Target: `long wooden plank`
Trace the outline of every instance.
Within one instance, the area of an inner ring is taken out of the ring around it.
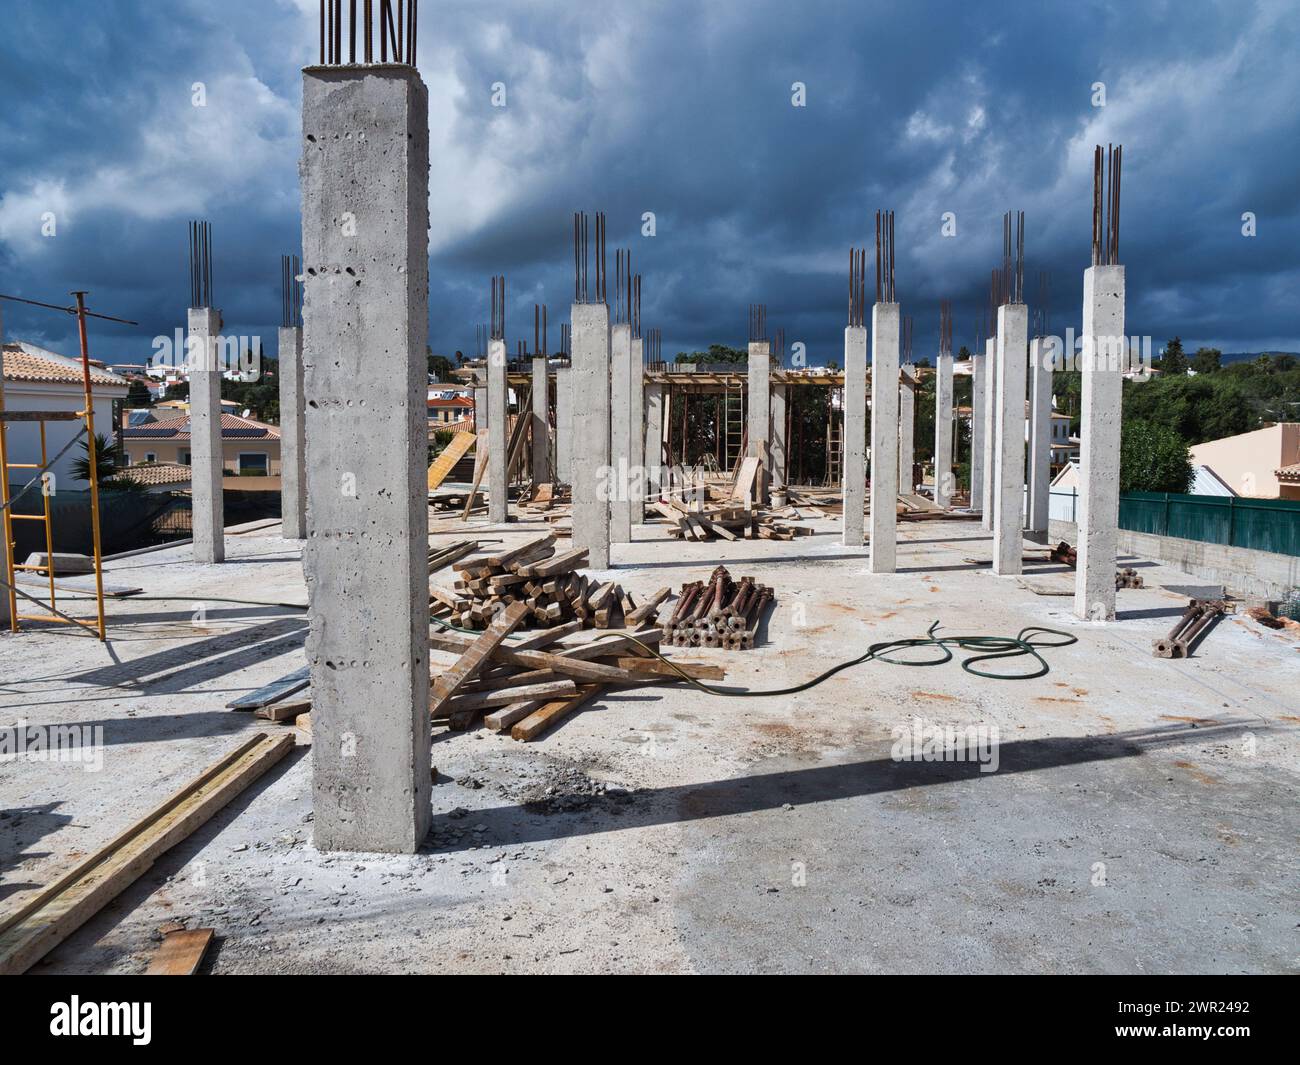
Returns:
[[[602,690],[602,685],[589,685],[581,687],[575,696],[547,703],[513,725],[511,731],[512,738],[519,741],[530,741],[557,723],[573,711],[577,709]]]
[[[476,460],[475,476],[460,519],[462,522],[467,520],[474,506],[474,501],[478,495],[482,480],[486,472],[488,463],[488,433],[485,427],[477,433],[475,450]]]
[[[292,733],[273,736],[261,732],[240,745],[84,861],[44,889],[27,898],[0,919],[0,975],[22,973],[71,934],[152,866],[161,855],[196,830],[245,788],[283,758],[296,744]]]
[[[572,680],[566,678],[549,682],[493,691],[476,692],[456,696],[447,703],[448,716],[471,710],[480,710],[490,707],[501,706],[527,699],[540,699],[549,700],[569,698],[579,690]]]
[[[523,700],[500,708],[485,716],[484,721],[485,726],[491,731],[498,732],[502,731],[546,704],[546,700]]]
[[[670,665],[660,659],[629,656],[620,656],[615,658],[613,664],[632,673],[645,673],[680,678],[680,674],[674,671]],[[680,662],[673,660],[672,665],[677,666],[690,678],[705,680],[724,680],[726,673],[722,667],[711,664],[692,662]]]
[[[567,572],[586,564],[588,560],[588,548],[579,548],[552,557],[543,561],[517,567],[516,572],[521,576],[532,578],[548,577]]]
[[[234,710],[251,711],[284,699],[310,685],[310,666],[304,666],[248,694],[226,704],[227,708]]]
[[[431,689],[431,711],[436,715],[461,685],[475,676],[489,659],[492,653],[501,643],[529,615],[529,609],[525,603],[514,603],[498,614],[482,635],[478,637],[455,664],[436,678]]]
[[[191,930],[182,930],[169,933],[164,937],[162,945],[152,959],[144,975],[194,975],[201,963],[214,935],[214,928],[203,928]]]
[[[671,595],[671,587],[663,587],[653,594],[650,599],[625,616],[625,623],[629,626],[635,626],[640,624],[648,617],[655,612],[661,603]]]
[[[504,646],[497,646],[488,652],[494,661],[530,670],[548,670],[584,681],[614,684],[636,684],[641,680],[631,671],[569,655],[531,650],[520,651]],[[456,634],[432,634],[428,637],[430,646],[438,650],[455,652],[463,649],[464,645]],[[606,655],[613,650],[605,650]]]
[[[472,553],[478,549],[478,541],[465,541],[451,546],[430,556],[429,563],[429,573],[433,574]]]
[[[432,491],[439,487],[459,461],[476,442],[476,434],[466,431],[457,431],[448,444],[429,467],[427,474],[427,490]]]

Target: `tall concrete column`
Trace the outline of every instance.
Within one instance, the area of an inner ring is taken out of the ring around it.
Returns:
[[[189,343],[187,354],[190,390],[189,397],[193,550],[195,562],[211,564],[224,561],[223,469],[224,465],[221,432],[221,369],[218,363],[218,336],[222,327],[220,312],[209,308],[190,308],[188,313]]]
[[[508,523],[508,449],[509,445],[508,406],[508,372],[506,344],[504,338],[489,341],[487,365],[488,419],[488,519],[490,523]]]
[[[863,545],[865,537],[864,526],[866,466],[865,459],[866,435],[866,395],[867,331],[865,326],[847,326],[844,339],[843,448],[842,471],[843,524],[843,546],[858,547]]]
[[[644,448],[645,465],[647,469],[649,498],[658,498],[658,489],[663,479],[663,432],[665,405],[662,384],[647,381],[645,388],[645,396],[646,422]]]
[[[302,558],[310,599],[310,631],[306,647],[311,676],[314,842],[319,849],[414,853],[427,835],[431,817],[431,782],[428,629],[428,511],[426,502],[428,263],[428,90],[413,67],[385,66],[308,67],[304,72],[301,178],[305,290],[303,348],[308,454],[308,537]],[[356,225],[339,225],[346,214]]]
[[[985,434],[984,411],[988,377],[985,354],[976,352],[971,355],[972,377],[971,422],[969,486],[970,510],[983,512],[984,507],[984,446]]]
[[[558,480],[565,484],[571,484],[572,474],[572,448],[573,432],[572,409],[572,373],[570,367],[559,367],[556,371],[555,427],[556,439],[556,463]]]
[[[898,393],[899,413],[898,440],[898,484],[900,493],[911,494],[915,487],[913,479],[914,472],[915,384],[919,379],[914,366],[909,364],[901,367]]]
[[[752,341],[748,343],[747,440],[746,456],[757,456],[762,466],[755,480],[753,499],[755,504],[767,503],[771,474],[771,422],[770,389],[771,362],[769,341]]]
[[[994,500],[997,482],[996,414],[1000,386],[997,361],[997,337],[990,337],[986,342],[984,392],[982,410],[983,425],[982,450],[982,484],[981,525],[983,529],[992,531]]]
[[[550,409],[548,359],[538,355],[531,360],[532,394],[532,443],[531,452],[534,485],[550,482],[552,478],[550,468]]]
[[[572,542],[575,549],[587,549],[591,570],[608,570],[610,563],[610,422],[610,361],[611,343],[608,306],[602,303],[572,304],[571,322],[573,425],[572,462]]]
[[[896,303],[875,303],[872,309],[871,343],[872,347],[871,424],[871,536],[868,572],[873,574],[894,573],[896,568],[898,472],[898,401],[900,306]]]
[[[999,390],[995,427],[997,459],[997,479],[993,505],[994,530],[993,573],[1001,575],[1017,575],[1022,572],[1026,434],[1025,404],[1028,354],[1028,309],[1024,303],[1003,304],[998,310],[997,371]]]
[[[631,523],[642,524],[645,519],[646,480],[644,408],[645,410],[644,338],[638,336],[631,339],[629,392],[630,396],[630,474],[629,483],[633,493],[631,501]]]
[[[1080,471],[1082,480],[1078,521],[1075,615],[1083,619],[1113,620],[1115,615],[1115,572],[1117,552],[1120,464],[1122,374],[1126,364],[1125,319],[1125,269],[1121,264],[1088,267],[1084,276],[1083,326],[1084,344],[1082,374]]]
[[[611,327],[610,380],[610,455],[612,500],[611,505],[611,542],[626,543],[631,541],[631,501],[627,486],[627,482],[631,451],[631,367],[632,349],[631,324],[619,323]]]
[[[280,408],[282,537],[289,539],[304,539],[306,535],[306,507],[305,430],[303,393],[302,330],[296,327],[280,327],[278,335],[278,375]]]
[[[1048,538],[1050,491],[1050,470],[1052,427],[1052,367],[1049,360],[1048,347],[1040,336],[1030,341],[1030,405],[1028,473],[1029,481],[1026,529],[1029,539],[1045,544]]]
[[[777,384],[772,387],[771,398],[771,444],[770,449],[772,466],[770,488],[775,489],[785,488],[788,447],[786,438],[787,400],[787,385]]]
[[[481,433],[487,430],[489,419],[488,391],[485,376],[476,375],[473,391],[475,419],[475,433]]]
[[[953,486],[952,467],[953,441],[953,359],[951,354],[942,354],[938,357],[936,381],[935,440],[935,504],[946,509],[950,504]]]

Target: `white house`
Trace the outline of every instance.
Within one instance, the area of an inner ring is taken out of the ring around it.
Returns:
[[[43,411],[80,412],[85,408],[81,358],[69,358],[26,342],[3,344],[3,402],[6,411]],[[91,369],[96,433],[112,440],[115,433],[112,407],[115,400],[125,398],[129,385],[127,379],[104,369],[102,364],[92,360]],[[6,434],[9,464],[39,464],[41,455],[39,422],[9,421]],[[53,466],[56,491],[60,484],[77,491],[87,489],[86,483],[74,477],[71,466],[86,453],[78,441]],[[45,422],[46,455],[51,458],[83,427],[80,420]],[[9,483],[16,489],[31,479],[36,471],[18,469],[11,472]]]

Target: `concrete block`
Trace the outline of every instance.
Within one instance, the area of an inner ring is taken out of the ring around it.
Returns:
[[[302,334],[298,327],[281,327],[279,331],[278,364],[277,370],[280,402],[282,535],[288,539],[304,539],[306,535],[306,482],[305,423],[303,389]]]
[[[898,444],[898,481],[900,492],[911,494],[915,489],[914,477],[915,384],[918,379],[914,366],[909,364],[901,367],[898,395],[899,409]]]
[[[431,821],[426,470],[428,274],[428,94],[417,72],[409,67],[309,67],[304,71],[301,179],[305,290],[303,348],[307,440],[308,532],[303,561],[310,601],[310,628],[306,651],[312,679],[313,842],[320,849],[414,853],[423,842]],[[356,224],[339,224],[349,214]]]
[[[222,372],[218,362],[218,337],[222,327],[220,312],[209,308],[190,308],[188,314],[189,337],[187,353],[191,442],[193,557],[196,562],[211,564],[224,561],[223,472],[224,468],[220,405]]]
[[[630,464],[632,427],[631,416],[631,378],[632,341],[630,324],[620,323],[611,328],[610,415],[610,454],[612,499],[611,504],[611,542],[626,543],[631,541],[631,501],[627,483]]]
[[[1122,374],[1126,364],[1125,317],[1125,268],[1121,265],[1092,266],[1084,272],[1080,466],[1081,484],[1078,517],[1079,530],[1074,611],[1079,618],[1103,621],[1114,620],[1120,466]]]
[[[1052,428],[1052,369],[1049,350],[1044,338],[1036,337],[1030,341],[1030,403],[1028,477],[1029,481],[1026,531],[1030,539],[1044,544],[1048,537],[1050,493],[1050,471]]]
[[[997,359],[998,400],[995,425],[997,476],[993,505],[994,532],[993,573],[1000,575],[1017,575],[1022,574],[1026,436],[1026,397],[1028,354],[1028,308],[1022,303],[1001,305],[998,310]]]
[[[842,483],[843,505],[843,546],[861,547],[865,539],[864,519],[866,468],[865,454],[866,442],[866,396],[867,332],[865,326],[847,326],[844,335],[844,374]]]
[[[610,564],[610,447],[611,443],[610,384],[611,342],[608,305],[602,304],[572,304],[571,321],[573,419],[572,536],[573,547],[589,551],[589,570],[606,570]]]
[[[872,309],[871,343],[872,347],[871,424],[871,535],[868,571],[873,574],[894,573],[896,568],[898,474],[898,401],[900,305],[896,303],[876,303]]]
[[[508,364],[505,339],[497,339],[489,341],[487,363],[488,420],[488,521],[494,524],[508,522],[508,452],[509,442],[508,401]]]
[[[938,506],[946,508],[950,505],[954,485],[952,474],[953,436],[953,357],[949,355],[939,355],[937,365],[935,427],[935,501]]]

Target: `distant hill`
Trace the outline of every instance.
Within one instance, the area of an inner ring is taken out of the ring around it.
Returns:
[[[1221,358],[1221,365],[1226,365],[1237,362],[1253,361],[1258,358],[1260,354],[1279,355],[1287,354],[1300,358],[1300,352],[1292,352],[1270,350],[1266,352],[1241,352],[1233,353],[1223,352]],[[1187,352],[1189,358],[1195,353]]]

